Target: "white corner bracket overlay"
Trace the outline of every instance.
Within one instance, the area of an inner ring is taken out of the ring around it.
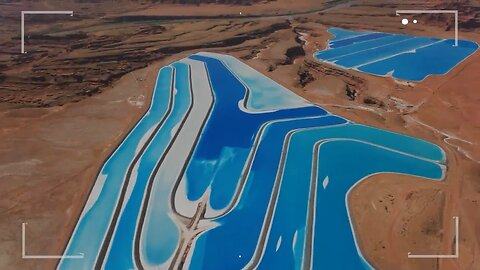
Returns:
[[[83,253],[79,253],[78,255],[26,255],[26,248],[25,231],[25,227],[27,223],[22,223],[22,259],[81,259],[85,258]]]
[[[410,253],[412,252],[408,252],[408,258],[427,259],[435,258],[442,259],[454,259],[459,258],[459,218],[458,216],[454,216],[453,218],[455,222],[455,253],[451,255],[414,255]]]
[[[421,14],[425,13],[430,14],[454,14],[455,16],[455,42],[454,47],[458,47],[458,10],[396,10],[396,15],[398,16],[401,14]]]
[[[25,31],[25,25],[24,21],[25,15],[29,14],[33,14],[52,15],[68,15],[73,16],[73,11],[21,11],[21,52],[22,54],[26,53],[24,46],[25,38],[24,39]]]

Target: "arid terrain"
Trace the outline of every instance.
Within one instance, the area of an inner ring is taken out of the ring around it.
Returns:
[[[480,42],[480,3],[473,1],[400,1],[318,1],[312,0],[226,1],[222,4],[196,1],[192,4],[179,4],[174,1],[78,1],[53,1],[0,1],[0,269],[53,269],[58,261],[54,259],[44,260],[22,259],[21,225],[26,221],[26,254],[58,255],[62,253],[101,165],[147,109],[158,69],[164,65],[199,51],[213,51],[234,55],[308,100],[353,121],[425,139],[441,146],[446,151],[448,168],[445,181],[437,182],[390,174],[373,176],[360,184],[350,193],[349,202],[360,246],[367,258],[377,269],[452,270],[477,270],[480,264],[480,119],[480,55],[478,51],[445,76],[432,76],[420,83],[407,83],[340,69],[314,60],[313,53],[325,47],[331,35],[326,31],[330,27],[453,38],[452,18],[447,16],[418,15],[419,24],[403,26],[395,9],[459,9],[460,38]],[[74,10],[74,17],[37,15],[26,18],[26,54],[20,54],[20,10]],[[460,218],[460,257],[456,259],[407,259],[407,253],[426,254],[452,254],[455,241],[453,215]]]

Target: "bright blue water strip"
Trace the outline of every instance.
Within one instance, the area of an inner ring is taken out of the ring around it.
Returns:
[[[187,199],[194,201],[200,198],[209,186],[211,186],[210,205],[215,209],[222,209],[228,206],[237,186],[243,166],[253,145],[257,133],[261,125],[270,120],[288,118],[325,115],[326,111],[318,107],[312,106],[308,107],[282,110],[264,113],[248,113],[240,110],[239,103],[245,96],[246,90],[239,80],[217,59],[196,55],[192,55],[191,59],[205,62],[211,84],[216,100],[210,117],[192,157],[186,172],[187,182]]]
[[[373,174],[382,172],[406,174],[429,178],[438,179],[442,176],[441,169],[437,164],[370,145],[353,141],[332,141],[320,146],[319,153],[317,190],[316,217],[314,232],[313,265],[312,269],[371,269],[363,258],[359,256],[352,231],[345,204],[345,197],[350,188],[363,178]],[[321,182],[328,176],[330,179],[325,189]],[[342,169],[347,165],[349,169]],[[368,152],[368,158],[365,157]],[[345,163],[346,160],[351,162]]]
[[[342,29],[340,28],[330,28],[329,27],[328,32],[335,36],[331,39],[329,40],[333,41],[349,38],[362,35],[369,34],[372,32],[360,32]]]
[[[222,61],[245,85],[250,90],[248,99],[245,106],[250,110],[259,111],[269,111],[281,109],[293,108],[311,106],[311,104],[307,102],[302,98],[286,88],[280,85],[270,78],[260,73],[246,64],[232,56],[213,53],[202,53],[199,55],[215,58]]]
[[[382,33],[370,33],[372,34],[368,34],[345,39],[336,41],[332,41],[330,44],[330,48],[338,48],[349,45],[357,43],[359,43],[367,41],[384,37],[389,36],[392,34]]]
[[[196,242],[192,260],[190,264],[190,269],[242,269],[249,261],[255,250],[267,209],[269,201],[274,184],[281,155],[284,139],[289,131],[300,128],[328,126],[346,123],[344,119],[334,116],[327,116],[319,118],[298,119],[269,123],[264,131],[257,149],[241,198],[235,208],[225,216],[214,220],[221,225],[202,234]]]
[[[342,56],[352,54],[361,51],[379,47],[388,45],[389,44],[413,38],[413,37],[405,35],[392,35],[384,37],[367,41],[361,43],[357,43],[339,48],[326,50],[315,53],[315,57],[318,59],[331,61],[337,58]]]
[[[156,172],[143,225],[139,242],[139,255],[145,269],[163,269],[168,267],[179,243],[180,235],[180,226],[175,214],[173,214],[171,200],[174,195],[172,192],[183,167],[196,136],[200,136],[203,124],[204,118],[208,116],[208,111],[213,103],[211,90],[208,85],[207,77],[202,63],[185,59],[184,61],[191,63],[191,82],[193,89],[193,98],[194,102],[192,110],[173,145],[158,171]],[[203,78],[198,74],[205,74]],[[201,78],[205,82],[198,82]]]
[[[345,30],[332,28],[328,31],[332,33],[338,32],[345,37],[342,39],[334,38],[330,40],[332,45],[330,49],[320,51],[315,54],[315,58],[321,61],[326,61],[333,62],[337,65],[346,68],[351,68],[355,67],[359,70],[371,74],[384,76],[392,72],[392,77],[403,80],[416,81],[421,81],[430,75],[444,75],[477,50],[479,45],[474,42],[459,40],[459,47],[453,47],[454,40],[443,40],[435,38],[420,37],[400,35],[393,35],[353,44],[364,37],[370,36],[376,33],[366,34],[365,36],[365,32],[356,32]],[[352,43],[348,45],[345,43]]]
[[[445,74],[461,61],[473,53],[478,49],[478,45],[474,42],[462,40],[459,40],[458,47],[453,47],[455,40],[448,40],[423,48],[419,49],[414,53],[401,54],[391,58],[359,67],[358,69],[364,72],[381,75],[385,75],[389,72],[394,71],[393,76],[399,79],[413,81],[420,81],[424,79],[429,75],[440,75]]]
[[[357,66],[373,61],[392,56],[396,54],[409,51],[417,48],[423,46],[429,45],[439,41],[439,39],[431,38],[426,38],[420,37],[412,40],[408,40],[394,44],[382,47],[364,51],[338,58],[335,64],[345,67],[353,67]]]
[[[58,268],[67,270],[74,269],[85,269],[89,270],[94,268],[95,262],[115,208],[119,194],[122,188],[126,172],[130,165],[136,154],[136,150],[141,148],[140,144],[143,137],[147,132],[158,124],[167,111],[170,98],[170,94],[172,79],[172,68],[166,67],[160,70],[155,87],[151,104],[147,114],[143,117],[106,162],[103,167],[100,174],[97,178],[93,192],[99,187],[101,189],[95,201],[90,197],[82,215],[72,235],[65,253],[67,255],[72,255],[82,253],[84,254],[84,259],[78,260],[66,259],[60,261]]]
[[[312,164],[312,151],[316,142],[322,140],[339,138],[354,139],[368,142],[426,158],[438,160],[444,160],[443,151],[437,146],[422,140],[361,125],[349,125],[324,129],[313,129],[296,133],[292,136],[288,150],[284,172],[278,200],[265,252],[258,269],[276,269],[281,266],[286,269],[301,269],[305,242],[306,224]],[[348,171],[363,170],[360,166],[344,170],[345,162],[338,162],[331,169],[335,171]],[[427,170],[422,176],[430,177],[436,179],[442,175],[442,168],[436,164],[438,171]],[[375,152],[371,154],[367,151],[356,159],[368,160],[374,158]],[[322,155],[319,162],[323,162],[330,156]],[[341,242],[345,245],[354,245],[354,242]],[[277,244],[282,236],[281,244],[277,251]],[[296,245],[293,247],[293,239],[296,234]],[[397,166],[403,166],[403,162],[398,162]],[[411,171],[412,175],[418,171]]]
[[[172,111],[140,159],[138,169],[137,175],[133,174],[131,179],[135,184],[125,207],[119,218],[115,233],[110,245],[110,251],[106,259],[105,265],[105,269],[131,269],[135,267],[133,260],[133,252],[136,229],[137,222],[146,190],[147,183],[149,181],[155,166],[165,152],[168,145],[172,139],[174,129],[186,116],[188,109],[191,104],[189,69],[188,65],[181,63],[174,63],[175,73],[175,87],[176,91]],[[177,245],[178,239],[167,243],[160,239],[164,235],[171,240],[170,236],[176,233],[161,228],[158,235],[158,240],[164,243],[173,250]],[[167,256],[172,254],[165,254]]]

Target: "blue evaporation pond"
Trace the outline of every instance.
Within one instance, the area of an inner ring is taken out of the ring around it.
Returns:
[[[366,34],[348,38],[330,42],[330,48],[337,48],[349,45],[363,42],[368,41],[387,36],[390,36],[390,34],[382,33],[368,33],[370,34]]]
[[[359,67],[358,69],[364,72],[380,75],[385,75],[389,72],[393,72],[392,76],[399,79],[416,81],[420,81],[429,75],[443,75],[448,73],[455,66],[477,50],[479,44],[469,41],[459,40],[458,47],[453,47],[454,39],[448,39],[427,47],[417,49],[415,53],[411,52],[389,58],[382,61],[373,63]]]
[[[315,58],[320,61],[332,63],[343,68],[354,69],[374,75],[385,76],[389,75],[396,79],[412,81],[421,81],[430,75],[444,75],[478,49],[478,43],[459,39],[458,46],[454,46],[454,39],[444,39],[374,32],[357,32],[333,28],[328,31],[335,36],[329,42],[329,48],[315,54]]]
[[[334,36],[330,41],[332,41],[349,38],[357,36],[372,33],[370,32],[362,32],[347,30],[339,28],[331,28],[327,31],[330,33]]]

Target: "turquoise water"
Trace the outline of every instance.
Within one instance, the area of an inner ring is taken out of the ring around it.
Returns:
[[[317,194],[313,246],[313,269],[361,269],[365,262],[358,254],[359,250],[354,244],[354,237],[352,233],[335,234],[331,232],[348,231],[352,230],[345,206],[345,196],[353,185],[370,175],[380,173],[399,173],[434,179],[442,179],[442,169],[438,164],[430,162],[387,149],[357,141],[340,140],[328,142],[320,146],[319,153],[317,188]],[[346,160],[353,161],[347,165],[349,169],[339,169],[339,163],[343,168]],[[322,182],[328,176],[329,184],[324,189]],[[365,158],[365,153],[368,153],[368,158]],[[329,157],[324,159],[321,157]],[[348,245],[345,243],[353,243]]]
[[[203,79],[212,89],[192,89],[190,66],[179,61],[160,70],[149,110],[105,164],[65,251],[66,255],[85,254],[84,260],[62,260],[57,269],[90,269],[103,265],[103,269],[168,268],[181,245],[181,229],[189,224],[188,213],[182,213],[186,206],[180,206],[176,203],[186,203],[195,212],[197,200],[209,192],[207,210],[209,217],[203,219],[185,262],[188,269],[241,269],[248,266],[260,269],[299,269],[310,266],[314,269],[367,269],[371,267],[357,246],[345,202],[349,189],[370,175],[380,173],[401,173],[433,180],[442,180],[444,171],[445,155],[441,148],[429,142],[376,128],[355,124],[308,103],[274,82],[232,57],[209,53],[200,53],[189,57],[189,61],[200,64],[207,69]],[[355,46],[368,50],[364,43],[369,42],[369,46],[380,45],[379,52],[387,51],[380,41],[409,42],[409,37],[335,30],[339,53],[328,56],[344,62]],[[199,131],[182,130],[184,121],[196,119],[189,113],[200,93],[204,93],[213,92],[214,99],[210,112],[205,111],[206,123],[198,125]],[[183,144],[180,133],[199,132],[182,155],[171,158],[181,148],[170,146]],[[185,185],[185,197],[178,201],[172,199],[184,193],[175,194],[175,184]],[[449,41],[436,43],[436,50],[448,51]],[[165,160],[176,168],[169,171],[164,165]],[[430,39],[417,39],[418,44]]]
[[[261,231],[261,225],[264,220],[272,190],[274,186],[285,137],[289,131],[301,128],[314,127],[325,127],[347,123],[344,119],[334,116],[324,116],[326,117],[275,121],[268,124],[263,132],[260,144],[255,152],[255,157],[247,178],[241,198],[235,208],[226,215],[214,220],[221,225],[208,231],[200,236],[196,243],[196,248],[194,252],[190,269],[240,269],[248,263],[256,248]],[[218,261],[218,257],[224,258]]]
[[[134,186],[126,201],[125,209],[123,208],[116,227],[115,232],[110,244],[110,249],[105,262],[105,268],[109,269],[134,268],[134,263],[132,258],[137,221],[146,190],[147,185],[149,181],[153,181],[153,177],[152,173],[157,163],[163,157],[168,146],[171,142],[172,136],[176,126],[180,124],[187,116],[192,100],[189,82],[189,69],[188,65],[180,63],[175,63],[171,65],[175,68],[175,79],[174,83],[175,91],[172,110],[159,130],[155,135],[142,156],[139,161],[137,170],[130,181],[134,181]],[[173,250],[177,246],[178,238],[176,242],[172,236],[176,235],[176,229],[172,226],[166,226],[162,231],[162,235],[166,235],[169,237],[158,237],[157,241],[159,241],[165,249]],[[164,257],[169,256],[168,252]]]
[[[105,163],[98,177],[94,187],[68,245],[65,254],[72,255],[83,253],[85,258],[80,260],[70,259],[65,259],[60,261],[58,268],[67,270],[74,269],[93,269],[104,238],[110,224],[110,219],[113,214],[127,171],[146,133],[160,123],[167,112],[170,100],[173,68],[165,67],[159,72],[153,95],[152,102],[147,113],[142,118],[121,144]]]
[[[260,113],[251,113],[243,111],[238,105],[245,96],[247,91],[242,83],[217,59],[194,54],[191,59],[204,62],[206,64],[210,82],[215,95],[215,104],[211,115],[194,152],[186,171],[187,198],[191,201],[195,201],[201,198],[210,186],[210,204],[213,209],[223,209],[229,205],[237,187],[244,164],[253,145],[255,137],[263,123],[276,119],[300,117],[326,115],[325,111],[319,107],[311,106]]]
[[[431,75],[443,75],[447,73],[457,65],[472,54],[478,49],[478,44],[471,41],[459,40],[458,46],[454,46],[454,39],[443,39],[427,37],[419,37],[407,35],[361,32],[347,31],[335,28],[330,28],[329,32],[336,36],[329,41],[329,47],[325,50],[315,53],[315,58],[320,61],[327,61],[344,68],[355,68],[366,73],[384,76],[389,75],[397,79],[412,81],[421,81]],[[335,35],[340,35],[340,39]]]
[[[360,125],[351,124],[346,126],[321,129],[312,129],[295,133],[290,140],[280,191],[275,212],[269,234],[265,252],[260,263],[260,269],[273,269],[281,264],[288,266],[287,269],[301,269],[303,261],[303,251],[305,243],[307,220],[307,214],[312,174],[312,165],[314,144],[320,141],[340,140],[357,140],[362,142],[375,144],[392,149],[391,153],[399,153],[397,151],[434,160],[444,160],[443,150],[425,141]],[[320,174],[317,188],[322,187],[322,180],[328,175],[331,183],[340,177],[346,190],[356,183],[360,178],[341,178],[343,173],[352,171],[364,176],[379,172],[371,168],[362,166],[362,161],[371,160],[380,160],[389,156],[381,154],[375,151],[366,151],[349,162],[337,158],[337,152],[327,156],[320,151],[319,162],[329,164],[329,174]],[[331,234],[352,236],[349,220],[346,215],[345,192],[338,192],[334,190],[328,189],[329,195],[336,198],[336,206],[328,203],[323,207],[342,210],[337,213],[331,212],[327,215],[318,215],[318,210],[316,220],[328,220],[328,224],[336,224],[336,229],[327,232]],[[429,164],[429,169],[420,173],[417,166],[405,167],[401,157],[398,161],[392,160],[387,164],[385,159],[381,164],[392,171],[400,170],[407,174],[427,177],[433,179],[442,179],[442,167],[434,162],[421,160],[416,165],[422,168],[423,163]],[[349,261],[360,261],[354,241],[338,240],[337,244],[327,241],[328,245],[342,246],[342,250],[353,250],[355,257],[351,254],[344,256],[342,252],[338,250],[336,257],[332,258],[341,264],[342,258],[349,258]],[[296,240],[296,253],[292,248],[293,238],[296,233]],[[337,269],[360,269],[361,263],[357,263],[354,267]],[[277,243],[282,236],[282,243],[288,243],[277,248]],[[317,202],[322,200],[321,196],[317,191]],[[325,255],[317,254],[322,258],[329,260]],[[327,264],[327,269],[335,265]],[[428,150],[423,152],[422,148]],[[333,256],[330,252],[328,256]]]
[[[180,225],[175,221],[178,221],[172,213],[172,206],[171,201],[175,184],[182,175],[182,171],[188,158],[188,154],[195,143],[195,137],[200,135],[203,120],[208,116],[208,111],[212,104],[212,89],[202,88],[202,83],[208,86],[208,82],[200,82],[205,71],[202,62],[194,63],[182,59],[182,62],[189,63],[191,70],[192,85],[193,93],[193,107],[179,134],[171,148],[168,151],[169,154],[162,160],[161,165],[155,173],[148,201],[144,203],[143,213],[137,228],[137,234],[138,238],[136,241],[138,254],[135,254],[137,260],[141,260],[142,265],[146,268],[157,267],[155,268],[167,267],[173,256],[179,244],[180,236]]]
[[[199,53],[198,55],[215,58],[221,60],[229,70],[239,78],[248,89],[249,93],[249,97],[246,103],[247,109],[253,111],[268,111],[282,109],[311,106],[308,102],[266,76],[260,73],[251,67],[231,56],[227,55],[212,53]]]
[[[440,161],[444,160],[443,151],[430,143],[409,137],[359,125],[346,124],[343,120],[330,117],[316,119],[292,120],[285,122],[274,122],[267,127],[255,156],[245,188],[239,203],[228,215],[215,219],[219,226],[201,235],[197,241],[191,264],[189,269],[240,269],[246,266],[252,258],[255,250],[262,248],[256,245],[260,237],[261,226],[265,221],[265,213],[276,177],[284,137],[289,131],[309,127],[313,129],[297,131],[290,140],[285,168],[281,180],[280,194],[266,248],[265,253],[259,265],[260,269],[290,269],[302,269],[303,252],[312,165],[312,156],[307,154],[312,152],[314,143],[320,140],[339,138],[350,138],[375,143],[414,155],[419,155],[424,158]],[[411,169],[402,165],[401,161],[386,164],[386,168],[398,166],[397,170],[405,170],[405,173],[438,179],[442,176],[442,167],[434,162],[420,160],[420,168],[422,162],[430,165],[432,169],[417,175],[418,167]],[[282,236],[282,242],[291,243],[296,232],[297,254],[293,253],[292,245],[282,245],[276,250],[278,239]],[[357,252],[354,241],[343,241],[339,244],[352,249]],[[344,202],[337,207],[345,209],[345,193],[332,193]],[[351,169],[361,173],[369,172],[369,168],[351,167]],[[340,162],[335,166],[331,166],[332,171],[340,171],[344,165]],[[377,157],[366,154],[358,158],[369,160]],[[348,187],[356,183],[357,178],[346,182]],[[350,225],[347,217],[342,225]],[[344,126],[328,127],[344,123]],[[335,220],[336,215],[330,215],[331,219]],[[355,260],[362,260],[357,255]],[[318,129],[313,127],[326,126]],[[218,257],[225,258],[218,261]]]

